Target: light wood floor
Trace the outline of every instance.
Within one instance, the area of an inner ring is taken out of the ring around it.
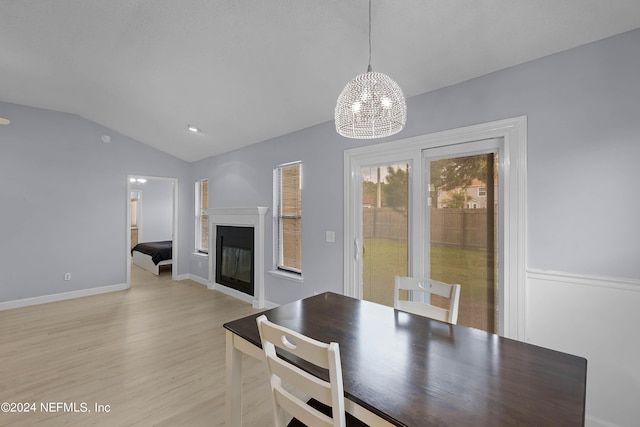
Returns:
[[[0,413],[0,426],[88,426],[224,426],[225,382],[225,335],[222,323],[256,312],[249,305],[191,281],[172,282],[170,271],[157,277],[132,265],[132,286],[130,290],[22,308],[0,311],[0,402],[36,403],[36,413]],[[244,425],[260,427],[273,425],[266,372],[261,363],[245,356],[243,388],[245,398],[243,402]],[[77,411],[83,411],[83,402],[91,412],[69,412],[49,413],[42,411],[41,404],[48,402],[75,403]],[[94,404],[109,405],[109,412],[97,413]]]

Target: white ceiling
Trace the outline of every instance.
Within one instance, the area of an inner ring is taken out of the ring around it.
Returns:
[[[368,1],[362,0],[0,0],[0,101],[8,102],[77,114],[186,161],[194,161],[332,120],[336,100],[347,81],[366,70],[368,59]],[[372,0],[372,69],[389,74],[409,97],[640,27],[640,0]],[[187,131],[187,123],[203,129],[199,135]]]

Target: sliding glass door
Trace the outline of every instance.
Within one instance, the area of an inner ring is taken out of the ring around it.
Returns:
[[[369,165],[361,167],[360,173],[362,185],[361,210],[362,214],[362,299],[393,306],[394,275],[408,275],[409,262],[408,258],[409,248],[409,186],[410,166],[409,162],[396,162],[378,165]]]
[[[448,154],[441,156],[443,152],[452,150],[424,150],[425,172],[428,195],[425,199],[428,226],[425,240],[427,245],[426,258],[429,265],[430,277],[444,282],[461,284],[461,293],[458,324],[494,332],[498,331],[498,315],[500,288],[498,278],[498,214],[500,205],[499,194],[498,158],[497,149],[477,154]],[[430,303],[445,307],[446,302],[435,295]]]
[[[361,180],[359,237],[357,245],[360,256],[361,298],[393,307],[394,275],[428,277],[450,283],[460,283],[462,288],[458,324],[494,332],[498,330],[500,289],[497,271],[498,241],[499,184],[498,175],[498,140],[489,140],[433,149],[427,149],[411,154],[422,158],[361,165],[358,172]],[[444,306],[447,302],[434,296],[430,303]],[[411,168],[411,164],[420,164],[421,175]]]
[[[493,332],[510,338],[525,339],[526,299],[525,285],[526,213],[526,117],[518,117],[408,139],[369,145],[345,151],[344,294],[388,305],[393,305],[393,276],[398,275],[432,278],[461,285],[462,291],[458,323]]]

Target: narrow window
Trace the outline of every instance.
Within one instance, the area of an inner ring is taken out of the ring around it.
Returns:
[[[298,274],[302,274],[302,191],[301,162],[296,162],[278,166],[274,171],[274,204],[275,256],[276,269]]]
[[[205,210],[209,208],[208,199],[209,195],[207,179],[203,179],[196,182],[195,189],[195,248],[196,252],[207,254],[209,249],[208,240],[209,233],[208,220],[208,216]]]

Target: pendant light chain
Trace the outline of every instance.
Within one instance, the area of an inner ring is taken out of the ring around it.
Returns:
[[[372,27],[371,20],[371,0],[369,0],[368,4],[369,8],[369,21],[368,32],[369,52],[369,56],[367,72],[368,72],[372,71],[371,62],[372,53],[371,32],[371,25]]]

